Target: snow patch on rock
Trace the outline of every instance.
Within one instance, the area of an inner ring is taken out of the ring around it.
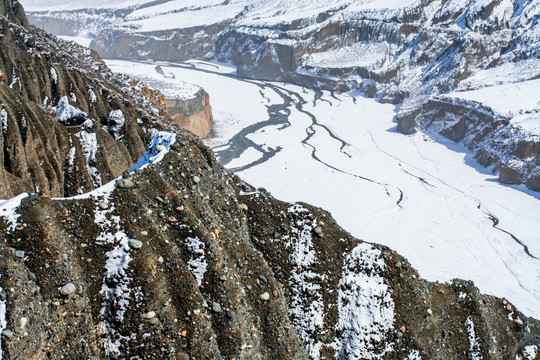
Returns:
[[[317,258],[312,240],[312,233],[314,226],[310,224],[304,219],[294,219],[294,214],[304,213],[309,211],[298,204],[294,204],[287,211],[293,215],[291,222],[291,231],[293,236],[284,240],[288,241],[288,247],[292,247],[292,252],[290,258],[292,268],[290,282],[292,297],[289,312],[294,327],[305,347],[310,359],[319,359],[322,342],[318,341],[315,336],[321,332],[324,325],[324,304],[320,285],[316,282],[322,282],[324,279],[324,275],[318,274],[312,270],[312,266],[317,263]],[[306,297],[309,297],[309,301],[306,301]]]
[[[367,359],[382,359],[388,353],[394,350],[392,342],[388,340],[394,321],[394,304],[389,287],[384,283],[384,279],[380,274],[386,269],[386,265],[382,257],[382,253],[372,245],[365,243],[360,243],[350,253],[345,255],[342,276],[339,285],[338,306],[339,318],[335,328],[339,336],[332,345],[336,350],[336,358],[352,360]]]
[[[88,89],[89,99],[90,103],[93,104],[97,103],[97,97],[93,89]]]
[[[17,214],[16,210],[20,205],[22,200],[28,196],[27,192],[19,195],[8,200],[0,200],[0,217],[4,217],[6,221],[10,224],[7,229],[10,233],[16,230],[18,219],[20,216],[20,214]]]
[[[59,83],[58,82],[58,77],[56,69],[53,67],[51,67],[50,70],[50,75],[51,81],[55,84]]]
[[[109,133],[111,134],[114,139],[120,139],[122,136],[122,131],[123,131],[126,119],[122,111],[120,110],[112,110],[109,116],[108,122],[107,124]]]
[[[471,360],[482,360],[483,358],[481,351],[480,345],[476,337],[475,331],[474,328],[474,324],[471,317],[468,317],[465,324],[467,328],[468,336],[469,348],[469,352]]]
[[[538,345],[528,345],[523,348],[522,352],[522,356],[517,355],[515,360],[536,360],[538,357]]]
[[[186,244],[191,254],[190,260],[188,262],[188,266],[193,275],[196,279],[199,287],[201,286],[206,272],[207,266],[207,262],[205,258],[205,244],[197,237],[188,237],[186,240]]]
[[[56,120],[62,123],[68,123],[71,119],[80,117],[83,118],[88,118],[88,114],[80,110],[69,104],[69,99],[67,96],[63,96],[59,101],[56,107]]]
[[[0,334],[1,334],[3,330],[7,328],[6,313],[6,301],[4,300],[5,301],[0,301]],[[2,336],[0,336],[0,359],[4,358],[3,357],[2,346]],[[3,290],[0,286],[0,292],[4,291]]]
[[[304,65],[315,67],[333,68],[360,67],[373,67],[382,66],[385,62],[389,49],[389,45],[385,43],[357,43],[350,46],[344,47],[334,50],[327,51],[303,56]]]
[[[529,346],[525,346],[523,351],[524,355],[529,359],[527,360],[533,360],[537,358],[538,354],[538,346],[536,345],[527,345]]]
[[[422,360],[422,358],[419,351],[417,350],[412,350],[409,354],[405,360]]]
[[[101,291],[104,297],[101,313],[102,323],[108,335],[108,338],[105,345],[105,349],[108,356],[114,354],[118,355],[121,342],[129,340],[129,337],[122,336],[118,331],[116,327],[116,323],[121,323],[124,319],[125,312],[128,310],[131,291],[129,285],[132,279],[128,272],[129,263],[132,259],[129,253],[129,238],[122,228],[120,222],[120,217],[112,214],[114,207],[112,206],[105,210],[101,209],[96,204],[95,217],[94,222],[102,229],[96,240],[97,243],[104,243],[115,244],[114,248],[107,253],[107,258],[105,266],[105,273]],[[110,192],[105,194],[101,201],[109,202]]]
[[[96,166],[97,162],[96,156],[99,149],[98,144],[96,133],[90,133],[86,129],[76,134],[80,141],[83,153],[86,159],[87,169],[95,187],[98,187],[102,185],[102,180],[99,171]]]
[[[176,141],[176,134],[167,132],[159,131],[154,136],[152,140],[148,146],[147,151],[129,171],[130,173],[138,169],[143,169],[150,164],[158,162],[162,160],[162,159],[169,150],[171,145]]]
[[[1,129],[2,133],[5,134],[7,133],[8,125],[8,115],[6,110],[4,109],[2,109],[0,113]]]

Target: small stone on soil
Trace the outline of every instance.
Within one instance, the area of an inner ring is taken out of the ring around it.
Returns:
[[[176,355],[176,360],[190,360],[190,357],[186,354],[182,352]]]
[[[248,211],[248,206],[245,204],[241,203],[239,204],[238,205],[238,209],[245,211]]]
[[[116,181],[116,185],[121,188],[131,189],[134,185],[133,181],[129,179],[120,179]]]
[[[130,239],[128,243],[129,247],[133,249],[140,249],[142,247],[143,243],[141,241],[133,239]]]
[[[15,335],[12,331],[8,329],[4,329],[2,332],[2,336],[4,336],[10,339],[12,339],[16,336]]]
[[[223,310],[222,309],[219,303],[213,302],[212,305],[212,311],[218,313],[219,313]]]
[[[145,313],[140,316],[144,319],[145,319],[149,320],[154,318],[156,315],[157,314],[153,311],[152,311]]]
[[[60,293],[65,296],[68,296],[72,294],[76,291],[76,286],[72,283],[67,283],[67,284],[63,286],[60,290]]]
[[[261,300],[266,301],[268,301],[270,298],[270,294],[267,292],[264,293],[260,295]]]

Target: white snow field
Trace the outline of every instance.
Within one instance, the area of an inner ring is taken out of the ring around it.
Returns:
[[[341,226],[360,239],[389,246],[406,257],[422,276],[430,280],[447,281],[457,277],[471,280],[484,292],[508,299],[528,316],[540,317],[540,194],[528,190],[523,186],[507,186],[499,184],[495,176],[477,164],[468,151],[461,145],[445,139],[432,140],[438,135],[418,133],[409,137],[398,133],[393,118],[396,110],[392,105],[382,104],[354,93],[334,94],[306,89],[294,85],[238,79],[234,75],[234,69],[219,64],[194,61],[186,63],[141,63],[113,60],[106,63],[115,71],[158,80],[163,84],[180,80],[202,86],[210,95],[215,121],[215,137],[205,140],[224,164],[253,186],[264,187],[279,199],[287,201],[304,201],[329,210]],[[154,70],[157,64],[161,66],[166,74],[175,74],[165,79]]]

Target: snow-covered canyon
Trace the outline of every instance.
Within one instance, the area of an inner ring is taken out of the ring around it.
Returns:
[[[377,103],[356,93],[336,94],[325,91],[316,91],[289,84],[242,79],[235,76],[234,69],[219,64],[196,61],[181,63],[111,61],[106,62],[113,70],[142,78],[159,78],[172,87],[177,79],[202,86],[210,93],[215,119],[214,136],[205,141],[226,166],[253,185],[266,188],[277,198],[288,201],[304,201],[330,210],[338,222],[353,235],[366,241],[384,244],[406,256],[426,279],[445,281],[458,277],[471,280],[484,292],[509,299],[529,316],[540,317],[540,195],[521,186],[508,186],[499,184],[496,177],[477,163],[463,146],[435,134],[417,133],[408,137],[398,133],[394,119],[396,109],[393,105]],[[156,64],[160,66],[170,76],[164,77],[155,71]]]

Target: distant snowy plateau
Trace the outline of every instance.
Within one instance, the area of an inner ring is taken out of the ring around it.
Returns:
[[[97,49],[106,58],[109,68],[144,80],[170,96],[187,97],[194,83],[209,92],[215,120],[214,135],[205,140],[223,164],[251,184],[265,188],[282,201],[304,201],[329,210],[341,226],[360,239],[389,246],[409,259],[425,279],[445,281],[457,278],[470,279],[484,292],[509,299],[527,315],[540,319],[540,192],[531,190],[540,184],[540,0],[360,1],[283,0],[247,2],[243,0],[165,1],[94,1],[91,10],[85,1],[24,0],[23,4],[35,25]],[[506,181],[522,185],[504,185],[498,182],[497,172],[504,171]]]

